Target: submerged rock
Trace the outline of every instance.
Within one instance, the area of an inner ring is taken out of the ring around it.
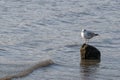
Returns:
[[[27,76],[35,70],[39,68],[48,66],[52,64],[54,64],[54,62],[50,59],[46,59],[48,60],[44,60],[37,63],[29,68],[18,73],[13,75],[9,75],[2,78],[0,78],[0,80],[10,80],[19,78],[26,77]]]
[[[92,60],[100,60],[101,54],[99,50],[95,47],[87,44],[83,44],[80,49],[81,57],[82,61],[83,59]]]

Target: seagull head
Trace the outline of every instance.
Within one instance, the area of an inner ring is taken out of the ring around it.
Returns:
[[[87,29],[82,29],[82,32],[85,32],[86,30]]]

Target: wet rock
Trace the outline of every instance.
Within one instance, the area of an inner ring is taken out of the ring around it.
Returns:
[[[100,60],[87,60],[83,59],[85,60],[82,59],[80,65],[85,67],[86,65],[86,67],[89,66],[94,66],[92,65],[97,66],[98,66],[100,62]]]
[[[82,60],[86,59],[89,60],[100,60],[101,54],[99,50],[95,47],[87,44],[83,44],[80,49],[81,57]]]

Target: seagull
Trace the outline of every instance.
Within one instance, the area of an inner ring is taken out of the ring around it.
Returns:
[[[85,38],[85,43],[88,43],[90,41],[88,40],[94,37],[100,35],[93,32],[89,31],[85,29],[82,29],[81,34],[81,36],[84,40]]]

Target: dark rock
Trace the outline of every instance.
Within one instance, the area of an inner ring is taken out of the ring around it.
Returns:
[[[95,47],[87,44],[83,44],[80,49],[81,57],[81,59],[94,60],[100,60],[101,55],[99,50]]]

